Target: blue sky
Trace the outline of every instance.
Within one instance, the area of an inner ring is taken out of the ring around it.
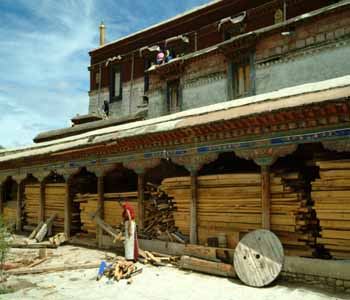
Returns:
[[[34,136],[40,132],[70,126],[70,118],[78,114],[87,113],[88,103],[89,75],[87,69],[89,62],[88,50],[98,47],[98,26],[101,20],[105,22],[107,29],[107,42],[117,39],[123,36],[151,25],[209,1],[205,0],[178,0],[174,1],[144,0],[22,0],[0,0],[0,145],[7,147],[13,147],[31,144]]]

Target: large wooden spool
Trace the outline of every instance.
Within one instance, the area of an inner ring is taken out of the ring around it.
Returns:
[[[275,234],[267,230],[256,230],[245,235],[243,239],[240,241],[235,250],[234,257],[234,267],[237,274],[241,281],[250,286],[257,287],[262,287],[270,284],[278,277],[282,269],[284,260],[284,253],[282,244]]]

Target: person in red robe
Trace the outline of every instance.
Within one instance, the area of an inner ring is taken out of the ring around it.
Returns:
[[[125,229],[125,238],[124,243],[125,253],[125,257],[127,260],[131,260],[136,261],[138,258],[138,246],[137,233],[135,219],[135,212],[132,206],[127,202],[126,202],[122,204],[123,209],[123,213],[122,216],[124,221]]]

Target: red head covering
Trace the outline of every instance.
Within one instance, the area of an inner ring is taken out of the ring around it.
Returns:
[[[135,218],[135,213],[133,207],[127,202],[126,201],[123,205],[124,211],[123,210],[123,215],[122,215],[124,220],[129,220],[128,216],[127,211],[129,211],[130,216],[133,221]]]

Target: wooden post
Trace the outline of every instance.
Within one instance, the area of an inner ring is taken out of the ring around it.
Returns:
[[[39,224],[42,220],[44,223],[45,219],[45,180],[40,180],[39,182],[40,186],[40,190],[39,207],[39,218],[38,222]]]
[[[144,173],[139,173],[138,176],[138,224],[139,230],[144,228]]]
[[[0,183],[0,212],[1,216],[3,213],[3,209],[4,195],[4,185],[1,181]]]
[[[64,175],[65,181],[66,181],[65,190],[64,212],[64,231],[68,239],[70,238],[71,226],[71,208],[70,189],[71,178],[70,175]]]
[[[22,228],[22,203],[23,185],[22,180],[17,180],[17,198],[16,217],[16,230],[17,232],[21,232]]]
[[[262,199],[262,228],[269,230],[270,230],[271,224],[271,195],[270,174],[270,169],[269,165],[262,165],[261,168],[261,177]]]
[[[98,197],[98,201],[97,205],[98,211],[98,215],[103,221],[104,217],[104,176],[103,174],[99,174],[97,178],[98,179],[97,183]],[[98,243],[98,246],[100,247],[102,246],[103,238],[103,230],[97,223],[96,226],[96,239]]]
[[[197,204],[198,192],[197,171],[192,170],[191,173],[191,193],[190,214],[190,243],[193,244],[197,244],[198,240],[197,235]]]

